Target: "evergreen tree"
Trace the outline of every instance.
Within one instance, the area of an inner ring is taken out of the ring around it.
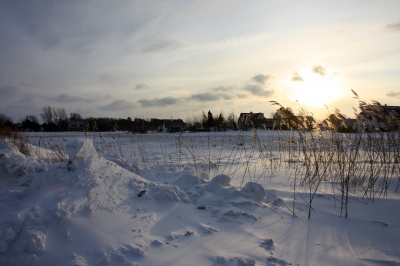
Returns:
[[[215,122],[212,114],[210,110],[208,111],[207,120],[208,124],[208,128],[213,127],[215,126]]]
[[[221,126],[224,130],[225,132],[226,128],[225,118],[224,118],[222,113],[220,113],[217,119],[218,132],[219,131],[221,130]]]
[[[9,127],[13,126],[13,121],[12,117],[10,117],[2,113],[0,113],[0,126],[5,126]]]
[[[202,119],[201,121],[203,128],[209,129],[207,116],[206,115],[204,111],[202,113]]]
[[[41,128],[38,118],[35,116],[27,116],[23,119],[21,119],[21,123],[23,127],[25,130],[29,130],[37,132],[40,131],[40,126]]]

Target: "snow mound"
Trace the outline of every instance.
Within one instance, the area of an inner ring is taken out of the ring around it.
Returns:
[[[46,236],[43,231],[29,230],[24,230],[19,239],[14,245],[14,251],[18,253],[20,253],[26,251],[32,253],[37,253],[41,252],[45,250],[45,242]]]
[[[47,234],[51,226],[66,218],[89,215],[97,210],[104,210],[113,213],[122,209],[130,203],[140,200],[152,200],[188,202],[187,195],[176,186],[169,184],[160,184],[149,181],[105,159],[97,153],[91,139],[77,139],[67,143],[66,148],[69,159],[67,163],[58,163],[47,167],[41,163],[20,153],[15,146],[5,142],[0,143],[1,161],[9,171],[18,171],[25,165],[27,174],[20,178],[18,184],[23,187],[23,191],[19,192],[14,191],[0,194],[0,202],[12,203],[18,200],[13,210],[3,205],[0,217],[0,254],[20,254],[21,259],[27,259],[30,254],[40,254],[46,251]],[[140,246],[127,246],[118,252],[143,257],[148,248]],[[70,258],[66,265],[87,265],[85,259],[77,255]],[[104,256],[104,261],[117,259],[118,254],[110,257]],[[37,169],[47,169],[47,171],[38,171]]]
[[[115,163],[119,166],[127,170],[137,174],[139,173],[139,168],[137,162],[133,162],[131,163],[124,159],[124,158],[112,156],[108,154],[101,154],[99,153],[103,158],[109,161],[111,161]]]
[[[93,145],[93,141],[90,139],[77,139],[67,143],[65,147],[67,153],[69,157],[69,160],[67,166],[69,170],[75,170],[82,167],[87,166],[92,167],[97,165],[95,164],[101,162],[101,158],[97,153]]]
[[[186,194],[177,187],[177,186],[173,185],[163,184],[149,183],[147,187],[148,187],[149,191],[147,194],[148,194],[149,198],[155,199],[160,201],[164,200],[173,201],[179,201],[187,203],[189,200]]]
[[[282,266],[293,265],[284,260],[271,256],[268,258],[267,258],[266,262],[266,266]]]
[[[227,259],[229,258],[227,258],[222,256],[217,256],[216,258],[215,256],[215,261],[218,265],[235,266],[255,266],[256,264],[255,260],[251,258],[236,257]]]
[[[260,245],[260,247],[262,247],[266,250],[268,251],[274,249],[274,241],[271,239],[265,239]]]
[[[222,174],[214,177],[209,183],[209,188],[213,188],[217,187],[218,188],[222,186],[223,187],[225,187],[230,186],[230,182],[231,178],[229,176]]]
[[[82,257],[78,255],[74,254],[71,255],[71,260],[66,264],[64,265],[67,266],[88,266],[88,264],[85,258]]]
[[[41,147],[39,147],[29,143],[26,144],[28,156],[36,160],[42,161],[43,162],[48,165],[61,162],[68,160],[68,156],[62,149],[62,147],[54,147],[59,149],[53,150]]]
[[[0,144],[0,165],[3,165],[9,173],[14,175],[21,176],[31,172],[41,172],[47,170],[46,166],[44,163],[27,156],[21,153],[16,146],[6,141],[2,141]]]
[[[137,195],[140,191],[145,190],[148,185],[146,180],[135,174],[102,157],[96,152],[91,139],[77,139],[67,143],[66,149],[69,159],[67,163],[56,164],[50,167],[49,170],[41,174],[28,174],[19,180],[19,185],[25,185],[31,190],[42,188],[49,192],[42,195],[49,203],[43,205],[49,205],[51,201],[57,202],[53,208],[56,210],[56,216],[61,218],[82,210],[94,211],[99,208],[111,211],[118,209],[121,202]],[[157,194],[163,189],[157,188]],[[52,199],[57,195],[57,200]],[[172,189],[166,188],[167,192]],[[179,199],[180,194],[176,199]]]
[[[182,189],[189,187],[198,186],[207,182],[203,179],[199,177],[187,172],[183,172],[174,182],[171,183]]]
[[[248,182],[240,191],[242,195],[250,197],[259,202],[263,200],[263,199],[266,195],[266,192],[262,185],[259,184],[254,182]]]
[[[248,182],[240,191],[234,187],[230,186],[231,178],[226,175],[222,174],[215,177],[208,183],[202,186],[200,191],[201,197],[198,203],[202,203],[204,208],[208,205],[219,206],[224,206],[230,204],[236,206],[250,204],[254,204],[259,205],[259,201],[260,203],[266,195],[266,192],[262,185],[254,182]],[[253,198],[256,202],[252,201]]]
[[[98,154],[94,147],[91,139],[77,139],[67,143],[66,148],[69,158],[67,165],[67,169],[71,172],[76,172],[70,175],[74,185],[83,188],[89,189],[89,195],[90,209],[93,210],[98,207],[110,210],[117,208],[120,203],[126,199],[138,196],[145,198],[153,198],[158,200],[187,201],[186,195],[175,186],[172,185],[158,184],[148,181],[113,162],[107,160]]]
[[[219,232],[219,230],[210,226],[204,225],[203,226],[202,224],[201,229],[203,233],[204,234],[209,235],[207,234],[212,234],[218,232]]]

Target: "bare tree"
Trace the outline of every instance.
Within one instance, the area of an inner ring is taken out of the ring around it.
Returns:
[[[45,130],[50,131],[64,131],[68,129],[68,117],[66,112],[64,108],[53,108],[49,106],[44,106],[40,115],[43,122],[47,124],[45,127]]]
[[[230,127],[231,127],[235,130],[237,130],[237,118],[234,113],[235,112],[231,112],[226,119],[226,124]]]
[[[84,125],[83,121],[83,117],[78,113],[75,113],[71,112],[70,114],[69,121],[69,125],[71,129],[75,130],[82,129]]]
[[[49,124],[54,123],[54,118],[52,108],[49,106],[44,106],[40,115],[41,118],[43,122]]]
[[[12,125],[13,123],[13,119],[11,117],[4,115],[6,114],[0,113],[0,126],[8,125]]]
[[[54,120],[54,122],[58,125],[63,122],[68,120],[68,117],[66,112],[64,108],[54,108],[52,109]]]
[[[62,131],[68,130],[68,117],[66,112],[64,108],[53,108],[52,110],[54,119],[54,123],[56,124],[58,128],[57,130]]]

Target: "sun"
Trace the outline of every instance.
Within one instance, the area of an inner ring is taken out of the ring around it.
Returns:
[[[322,77],[318,75],[311,73],[306,73],[302,75],[304,82],[296,82],[294,88],[293,97],[298,101],[300,105],[305,105],[309,107],[315,108],[322,107],[327,104],[338,99],[342,96],[343,92],[343,87],[339,79],[330,77]]]

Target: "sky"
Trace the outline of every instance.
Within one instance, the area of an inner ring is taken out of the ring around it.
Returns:
[[[336,108],[349,117],[354,117],[353,107],[358,108],[357,100],[353,98],[352,89],[366,102],[377,101],[383,104],[400,105],[400,0],[306,1],[270,0],[185,1],[173,0],[151,1],[134,1],[78,0],[64,1],[36,0],[28,1],[0,0],[0,112],[14,118],[14,122],[28,115],[39,116],[43,107],[65,108],[67,113],[78,112],[83,116],[125,118],[129,117],[162,118],[186,118],[200,115],[209,110],[215,115],[220,113],[263,112],[267,118],[278,108],[269,102],[275,101],[298,112],[300,108],[312,113],[318,119],[322,119]]]

